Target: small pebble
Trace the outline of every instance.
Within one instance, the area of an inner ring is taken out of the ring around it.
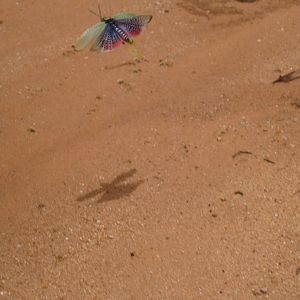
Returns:
[[[162,66],[170,67],[174,64],[166,59],[160,59],[159,61],[159,65]]]
[[[133,73],[139,73],[143,71],[140,69],[135,69],[134,68]]]
[[[33,128],[28,128],[27,131],[31,133],[35,133],[37,131]]]
[[[263,294],[267,294],[268,293],[268,289],[264,287],[262,288],[260,288],[260,292]]]

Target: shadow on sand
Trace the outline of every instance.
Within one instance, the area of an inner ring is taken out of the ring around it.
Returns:
[[[93,198],[97,196],[101,196],[97,202],[97,203],[101,203],[113,200],[117,200],[126,197],[130,196],[138,187],[140,185],[144,182],[144,180],[140,180],[136,182],[132,183],[125,183],[126,180],[134,175],[137,171],[136,169],[132,169],[119,175],[110,182],[108,183],[101,183],[100,188],[92,191],[77,198],[76,200],[80,202]]]

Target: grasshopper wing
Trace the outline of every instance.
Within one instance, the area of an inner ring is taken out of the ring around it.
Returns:
[[[85,31],[82,34],[77,41],[75,45],[75,50],[79,51],[84,49],[85,48],[90,44],[96,40],[102,33],[105,27],[105,23],[104,22],[100,22],[90,27]]]

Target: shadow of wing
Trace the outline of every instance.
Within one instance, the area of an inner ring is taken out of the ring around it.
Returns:
[[[121,198],[130,196],[144,181],[145,180],[141,180],[134,183],[121,185],[118,186],[112,185],[108,188],[97,202],[100,203],[106,202],[109,201],[121,199]]]
[[[124,181],[129,178],[133,176],[137,171],[136,169],[132,169],[119,175],[114,179],[113,180],[110,185],[116,185],[123,182]]]
[[[102,188],[98,189],[92,191],[77,198],[76,201],[80,201],[79,202],[87,200],[91,198],[95,197],[103,192],[105,190]]]

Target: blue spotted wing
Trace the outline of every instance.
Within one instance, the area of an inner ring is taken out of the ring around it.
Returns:
[[[106,24],[105,28],[101,34],[97,38],[92,46],[91,50],[96,51],[98,51],[107,52],[112,50],[118,46],[123,42],[125,38],[113,27],[109,24]]]
[[[152,17],[151,15],[146,15],[136,16],[124,13],[122,13],[112,17],[115,19],[116,25],[127,33],[129,37],[134,37],[140,34],[145,26],[151,21]]]
[[[121,44],[125,42],[132,43],[131,37],[139,35],[144,27],[151,21],[152,17],[147,15],[141,16],[136,16],[132,14],[126,13],[120,13],[115,15],[110,19],[104,19],[100,22],[89,28],[82,34],[75,45],[75,49],[79,51],[83,49],[90,44],[92,44],[91,50],[98,51],[106,52],[112,50]]]

